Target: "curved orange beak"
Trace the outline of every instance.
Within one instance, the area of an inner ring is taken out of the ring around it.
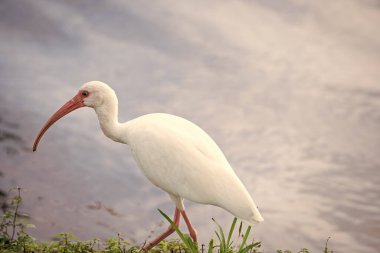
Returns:
[[[75,110],[84,106],[83,100],[80,95],[80,93],[79,93],[75,96],[69,101],[62,106],[57,112],[52,115],[42,128],[39,133],[36,139],[35,140],[33,147],[33,152],[36,151],[39,142],[43,135],[48,129],[51,126],[58,120],[69,113]]]

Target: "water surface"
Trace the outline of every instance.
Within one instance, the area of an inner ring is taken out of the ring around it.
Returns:
[[[331,236],[330,246],[338,252],[375,252],[379,250],[380,225],[380,159],[378,153],[380,146],[380,35],[378,31],[380,13],[377,1],[324,1],[305,3],[301,1],[254,1],[214,2],[140,1],[132,4],[121,1],[4,1],[0,2],[0,86],[0,128],[1,190],[18,185],[24,188],[25,208],[38,228],[30,232],[42,241],[59,232],[68,231],[77,234],[81,239],[106,238],[120,231],[133,241],[139,243],[164,229],[157,207],[171,214],[173,205],[167,195],[145,179],[133,160],[128,146],[115,143],[103,136],[92,108],[81,109],[60,120],[43,138],[36,153],[31,152],[32,143],[41,126],[54,111],[74,95],[83,82],[101,79],[111,85],[119,96],[120,120],[125,121],[150,112],[167,112],[187,118],[203,128],[215,139],[259,206],[266,221],[253,229],[255,239],[263,241],[266,252],[274,252],[276,248],[297,250],[302,247],[321,252],[327,237]],[[232,221],[231,215],[222,209],[186,202],[188,212],[204,244],[212,235],[215,227],[211,220],[212,216],[225,227]]]

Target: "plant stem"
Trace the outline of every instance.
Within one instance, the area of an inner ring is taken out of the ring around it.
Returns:
[[[14,238],[14,237],[16,230],[16,221],[18,214],[18,210],[21,200],[20,202],[21,198],[21,188],[19,187],[17,187],[18,193],[18,195],[15,200],[16,204],[16,205],[13,217],[12,227],[12,231],[11,242]]]

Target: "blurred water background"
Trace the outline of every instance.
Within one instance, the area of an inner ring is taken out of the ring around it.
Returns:
[[[94,113],[91,109],[81,109],[62,119],[46,133],[36,153],[31,152],[32,143],[42,124],[88,80],[101,80],[111,85],[119,96],[121,122],[147,113],[164,112],[185,117],[205,129],[217,142],[259,206],[266,221],[253,229],[255,239],[263,241],[265,252],[306,247],[316,252],[322,252],[326,238],[331,236],[330,247],[337,252],[380,252],[380,83],[380,2],[374,0],[302,1],[298,0],[212,1],[94,1],[0,0],[0,189],[4,191],[17,185],[24,187],[25,211],[30,213],[36,229],[30,231],[37,239],[48,240],[56,233],[66,231],[77,234],[80,239],[106,238],[120,231],[133,242],[140,243],[167,227],[156,208],[172,213],[173,205],[168,196],[145,179],[132,159],[128,146],[115,143],[103,136]],[[212,216],[226,228],[233,217],[223,209],[186,202],[187,209],[203,243],[212,237],[215,226],[211,220]]]

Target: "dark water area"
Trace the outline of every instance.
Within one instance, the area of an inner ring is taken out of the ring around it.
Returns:
[[[36,153],[31,148],[38,131],[51,114],[73,96],[82,84],[91,80],[101,80],[113,87],[119,98],[120,121],[125,121],[147,113],[164,112],[182,116],[199,125],[215,139],[259,206],[266,222],[253,228],[255,240],[263,240],[265,252],[273,252],[277,249],[309,248],[314,252],[322,252],[326,238],[331,237],[329,244],[335,252],[380,252],[380,133],[380,32],[380,9],[377,1],[244,1],[192,2],[148,1],[131,2],[121,1],[24,1],[2,0],[0,6],[0,187],[2,193],[17,185],[24,187],[24,211],[28,212],[37,228],[29,232],[43,241],[62,231],[72,232],[82,239],[105,238],[121,232],[133,242],[142,242],[167,227],[156,208],[172,213],[174,206],[167,194],[156,188],[142,175],[132,158],[128,146],[115,143],[102,135],[94,112],[88,108],[78,110],[62,119],[45,134]],[[232,220],[232,216],[220,208],[185,202],[190,217],[203,243],[213,235],[213,217],[226,228]]]

